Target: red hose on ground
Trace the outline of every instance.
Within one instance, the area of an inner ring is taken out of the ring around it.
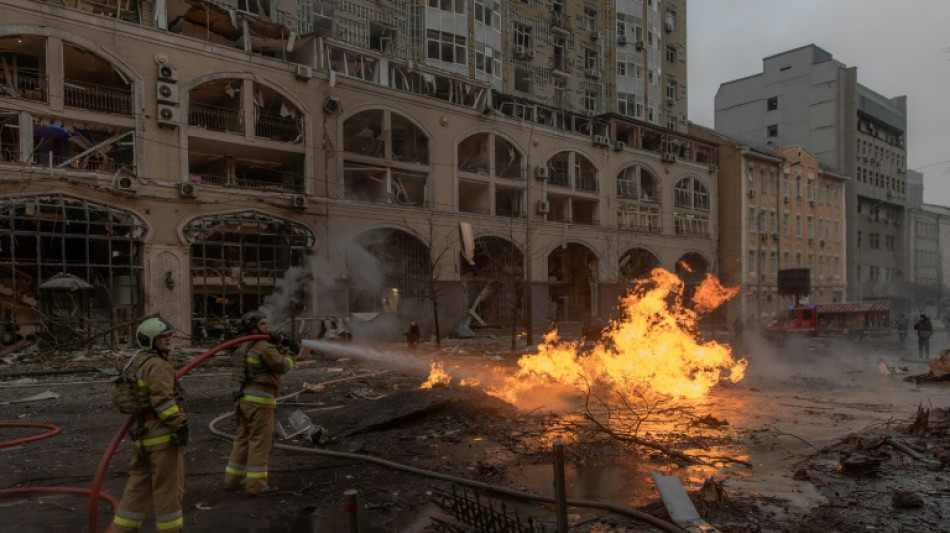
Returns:
[[[52,431],[41,434],[8,441],[0,442],[0,448],[6,447],[42,439],[48,438],[57,434],[60,432],[60,428],[54,425],[39,423],[0,423],[0,428],[17,427],[32,427],[48,429]]]
[[[126,421],[112,439],[97,469],[92,486],[89,490],[90,499],[88,509],[89,531],[93,533],[98,531],[98,514],[100,491],[111,459],[125,435],[133,423],[133,416],[130,415]],[[192,369],[210,357],[227,348],[250,341],[271,339],[269,335],[250,335],[230,340],[208,350],[180,369],[176,374],[178,378],[182,378]],[[112,532],[111,522],[105,533]],[[116,509],[119,504],[111,500]]]

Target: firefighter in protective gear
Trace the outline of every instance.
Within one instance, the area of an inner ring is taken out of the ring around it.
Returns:
[[[155,317],[145,321],[137,328],[137,339],[140,349],[122,371],[134,373],[143,410],[132,415],[134,420],[130,434],[132,438],[132,456],[130,466],[130,475],[113,521],[113,532],[118,533],[138,532],[149,509],[153,507],[156,529],[160,532],[181,532],[183,527],[182,500],[184,492],[183,448],[187,442],[188,427],[183,405],[184,395],[172,366],[168,361],[174,327],[164,319]]]
[[[275,423],[276,398],[282,383],[282,376],[293,368],[295,363],[292,356],[283,354],[278,348],[276,338],[271,336],[270,340],[261,340],[244,343],[236,349],[234,359],[237,363],[235,376],[240,383],[240,389],[235,395],[235,410],[237,421],[237,433],[225,471],[224,488],[228,491],[238,491],[243,489],[246,494],[256,495],[270,491],[268,483],[268,465],[272,449]],[[242,316],[242,326],[246,335],[270,335],[269,323],[266,315],[258,311],[251,311]],[[302,348],[298,354],[298,358],[309,352],[309,348]]]

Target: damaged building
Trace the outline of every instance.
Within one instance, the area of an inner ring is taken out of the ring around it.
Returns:
[[[403,324],[414,318],[431,331],[433,302],[437,300],[443,335],[462,322],[479,327],[506,327],[514,322],[540,328],[547,316],[580,327],[609,319],[621,292],[656,266],[681,273],[689,285],[717,267],[717,146],[687,134],[685,0],[573,3],[556,0],[528,3],[487,0],[340,1],[234,0],[67,0],[63,3],[5,0],[0,35],[0,310],[7,344],[31,334],[54,345],[127,343],[136,317],[159,312],[198,342],[226,337],[244,311],[264,306],[280,318],[336,316],[371,324]],[[459,237],[460,222],[471,228],[470,243]]]

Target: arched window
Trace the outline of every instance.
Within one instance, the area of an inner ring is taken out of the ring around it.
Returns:
[[[190,246],[191,266],[193,336],[212,339],[229,337],[238,325],[242,313],[262,306],[274,292],[282,292],[282,308],[271,310],[274,316],[269,317],[276,329],[282,319],[299,313],[306,301],[305,293],[298,294],[278,289],[278,284],[292,268],[305,268],[307,257],[316,240],[312,231],[304,225],[254,211],[195,217],[184,226],[183,234]]]
[[[476,133],[462,140],[457,147],[457,164],[459,172],[458,197],[458,207],[461,212],[517,217],[522,216],[524,212],[523,154],[511,143],[502,137],[492,133]]]
[[[637,165],[632,165],[623,169],[617,176],[617,218],[618,228],[631,230],[651,232],[659,232],[661,228],[661,209],[659,193],[659,181],[654,174],[644,167]]]
[[[417,206],[425,206],[427,181],[429,176],[429,137],[407,117],[391,111],[375,109],[361,112],[346,119],[343,125],[344,175],[344,198],[352,201]]]
[[[679,181],[674,188],[674,218],[675,234],[680,235],[708,236],[710,231],[710,195],[704,183],[696,177],[686,177]]]

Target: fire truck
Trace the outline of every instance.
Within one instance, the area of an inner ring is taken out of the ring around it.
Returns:
[[[842,337],[857,341],[868,338],[889,336],[893,332],[889,302],[876,301],[874,302],[815,304],[798,305],[790,307],[764,329],[766,336],[774,341],[781,342],[787,338],[796,336],[809,337]]]

